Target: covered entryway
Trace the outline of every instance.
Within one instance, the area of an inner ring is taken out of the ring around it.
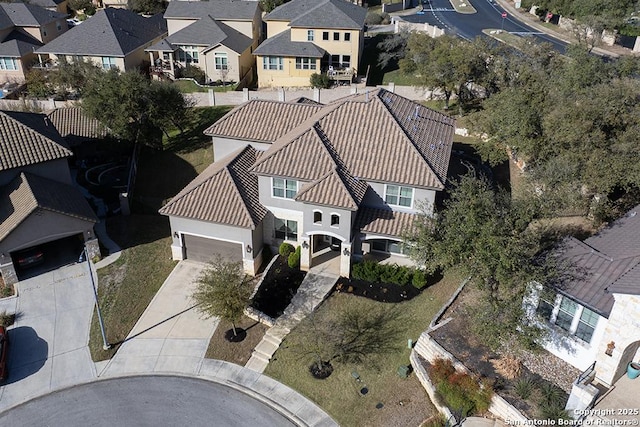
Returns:
[[[310,241],[311,245],[310,250],[311,260],[310,267],[314,267],[325,263],[328,269],[334,270],[338,274],[340,270],[340,258],[342,246],[342,241],[338,238],[333,236],[321,234],[315,234],[310,236]]]
[[[242,244],[238,243],[225,241],[186,234],[183,234],[183,242],[185,254],[185,258],[200,262],[208,262],[215,258],[217,255],[221,256],[224,260],[234,262],[243,262]]]

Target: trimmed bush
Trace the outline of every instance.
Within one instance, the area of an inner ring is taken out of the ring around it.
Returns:
[[[460,412],[463,418],[473,414],[486,412],[490,406],[493,390],[487,381],[483,381],[482,385],[477,378],[466,373],[456,371],[451,361],[443,359],[436,359],[431,364],[428,370],[429,375],[435,386],[439,397],[444,403],[453,410]]]
[[[314,88],[318,88],[325,89],[330,87],[331,83],[328,75],[327,74],[323,74],[313,73],[310,77],[310,85]]]
[[[413,286],[418,289],[423,289],[427,284],[427,276],[423,270],[417,270],[413,271],[412,284]]]
[[[290,253],[288,257],[288,266],[293,269],[294,268],[298,268],[300,264],[301,251],[301,247],[299,245],[295,250],[295,251]]]
[[[280,245],[279,250],[279,254],[284,257],[288,259],[289,255],[293,252],[295,251],[295,250],[294,246],[289,243],[285,242],[284,242]]]
[[[191,78],[200,84],[204,84],[206,79],[206,75],[204,71],[200,68],[192,65],[188,63],[185,67],[179,70],[179,77],[184,78]]]
[[[423,271],[408,267],[395,264],[380,264],[375,261],[368,260],[363,262],[354,264],[352,268],[352,278],[362,280],[374,283],[382,283],[395,284],[400,286],[404,286],[412,283],[416,288],[420,289],[426,285],[426,277]]]

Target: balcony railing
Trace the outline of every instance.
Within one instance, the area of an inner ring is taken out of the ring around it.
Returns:
[[[330,69],[325,72],[331,80],[342,81],[347,81],[352,82],[355,74],[353,68],[346,68],[344,69]]]

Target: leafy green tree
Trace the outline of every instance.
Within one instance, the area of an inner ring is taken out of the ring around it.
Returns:
[[[379,51],[378,56],[378,65],[381,69],[385,69],[389,64],[395,64],[405,57],[407,43],[410,33],[404,30],[394,34],[386,36],[382,41],[377,44],[377,47]]]
[[[310,85],[314,88],[323,88],[325,89],[330,87],[331,83],[330,79],[328,75],[323,73],[313,73],[310,77]]]
[[[160,147],[161,139],[157,137],[156,129],[166,131],[173,124],[181,129],[186,118],[185,109],[192,106],[177,89],[173,86],[155,81],[151,81],[137,71],[130,71],[122,73],[116,69],[112,69],[105,72],[100,73],[87,83],[83,95],[82,106],[88,115],[97,119],[115,135],[122,139],[146,144],[151,146]]]
[[[82,10],[92,5],[91,0],[69,0],[67,4],[68,4],[68,6],[71,10],[76,11]]]
[[[169,2],[165,0],[128,0],[128,9],[138,13],[152,14],[161,13],[165,11]]]
[[[490,313],[495,323],[504,330],[500,336],[500,341],[513,334],[522,336],[526,333],[526,343],[530,342],[531,329],[525,328],[524,315],[521,307],[527,284],[534,280],[545,283],[555,274],[554,265],[539,255],[549,242],[541,227],[532,227],[532,222],[544,214],[543,206],[536,197],[513,199],[502,189],[495,190],[486,178],[469,174],[464,176],[452,188],[443,208],[433,215],[421,214],[414,233],[406,237],[410,243],[410,256],[429,271],[454,267],[461,270],[483,292],[483,313]]]
[[[79,60],[71,62],[61,59],[57,68],[54,69],[49,72],[49,83],[54,91],[61,96],[66,97],[69,93],[74,92],[82,95],[84,89],[90,81],[100,77],[101,68],[88,60]]]
[[[248,303],[253,290],[253,286],[251,278],[243,272],[242,263],[227,262],[217,257],[197,280],[196,288],[192,295],[192,299],[196,302],[198,311],[209,317],[218,317],[232,323],[233,336],[237,336],[236,324],[241,318]]]
[[[277,7],[287,2],[289,0],[259,0],[263,10],[268,13],[269,12],[270,12]]]
[[[48,80],[47,76],[45,72],[39,69],[31,69],[26,73],[25,80],[26,85],[28,94],[33,97],[40,98],[46,98],[53,95],[54,91],[51,86]]]

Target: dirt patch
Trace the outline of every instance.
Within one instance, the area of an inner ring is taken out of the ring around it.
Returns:
[[[231,328],[231,323],[221,320],[210,341],[205,357],[208,358],[222,360],[244,366],[250,358],[253,350],[258,343],[262,340],[267,329],[266,326],[244,316],[235,326],[245,329],[246,335],[245,339],[240,342],[229,342],[225,337],[225,332]]]
[[[252,301],[251,306],[269,316],[275,318],[279,317],[290,303],[297,291],[304,278],[306,273],[297,268],[293,268],[289,267],[286,259],[279,255],[265,275],[264,279]]]

